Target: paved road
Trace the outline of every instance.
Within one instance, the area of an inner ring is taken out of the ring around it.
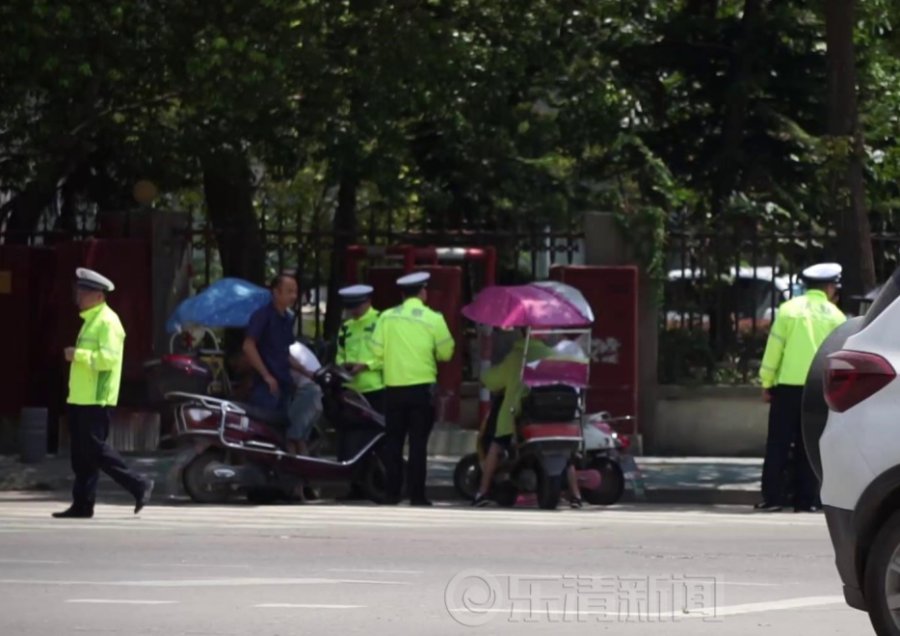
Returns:
[[[739,509],[633,506],[577,511],[483,510],[446,506],[424,509],[323,505],[252,507],[151,506],[136,518],[126,504],[99,505],[92,521],[55,521],[48,516],[61,502],[8,494],[0,498],[0,633],[28,636],[87,633],[132,635],[179,634],[253,635],[332,634],[570,634],[591,632],[628,635],[871,634],[866,615],[844,607],[822,516],[787,514],[760,517]]]

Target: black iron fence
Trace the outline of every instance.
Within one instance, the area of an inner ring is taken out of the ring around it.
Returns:
[[[695,232],[675,228],[669,232],[669,251],[663,287],[660,322],[660,358],[659,375],[661,383],[747,383],[755,379],[775,310],[783,302],[804,291],[800,274],[805,267],[816,262],[837,260],[835,234],[826,230],[804,229],[767,233],[735,229],[727,232]],[[877,279],[884,280],[898,265],[900,234],[883,232],[873,236]],[[854,311],[854,304],[843,298],[842,307],[849,312]]]
[[[360,244],[373,247],[408,246],[419,247],[493,247],[497,253],[496,281],[500,284],[513,284],[547,277],[550,267],[555,265],[584,263],[584,227],[581,217],[572,217],[557,226],[524,222],[499,229],[480,226],[470,226],[455,230],[429,228],[419,223],[390,223],[383,227],[367,224],[353,234],[297,219],[288,222],[281,216],[262,220],[260,229],[266,257],[266,279],[280,271],[294,270],[301,284],[303,307],[302,334],[311,339],[323,338],[325,306],[335,245]],[[193,269],[192,286],[196,291],[223,275],[218,245],[223,232],[214,228],[205,214],[192,214],[187,237],[191,248]],[[463,299],[470,299],[482,283],[477,264],[463,264]]]

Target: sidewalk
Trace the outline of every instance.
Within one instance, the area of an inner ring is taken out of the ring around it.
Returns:
[[[688,457],[680,458],[637,457],[636,461],[643,479],[644,498],[636,498],[632,483],[628,484],[623,502],[640,502],[664,504],[751,505],[758,501],[762,459]],[[0,491],[53,491],[63,493],[71,490],[72,478],[68,457],[49,456],[40,464],[21,464],[15,456],[0,456]],[[126,455],[126,460],[140,472],[156,480],[158,486],[157,495],[161,497],[179,496],[165,487],[175,456],[170,452],[159,452],[154,454]],[[453,473],[458,457],[443,455],[430,456],[428,483],[429,496],[437,500],[453,500],[459,498],[452,485]],[[118,487],[103,474],[100,480],[100,490],[103,494],[120,492]],[[324,488],[322,494],[326,498],[339,494],[344,488],[337,486]]]

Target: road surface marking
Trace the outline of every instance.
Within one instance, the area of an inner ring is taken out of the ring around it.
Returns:
[[[709,619],[713,621],[730,616],[762,613],[774,611],[820,607],[845,604],[844,596],[819,596],[815,597],[802,597],[769,602],[750,603],[739,605],[678,611],[673,609],[660,610],[660,615],[687,618]],[[602,616],[622,619],[633,614],[623,615],[621,611],[602,611],[567,609],[535,608],[525,603],[525,606],[517,607],[513,606],[502,608],[449,608],[450,612],[455,613],[480,615],[481,614],[502,614],[513,615],[526,614],[535,618],[561,616],[567,617]],[[639,611],[634,616],[639,618],[643,614]]]
[[[60,565],[68,563],[67,561],[39,560],[15,559],[0,559],[0,564],[17,564],[40,565]]]
[[[709,618],[715,618],[773,611],[827,606],[831,605],[846,604],[843,596],[832,595],[832,596],[801,597],[769,602],[761,602],[715,608],[705,608],[693,610],[688,610],[685,614],[690,617]]]
[[[331,568],[326,571],[337,573],[358,573],[381,574],[415,575],[423,574],[423,571],[415,570],[399,570],[377,569],[344,568]]]
[[[337,585],[344,584],[363,585],[408,586],[413,584],[402,581],[369,580],[355,579],[299,578],[225,578],[221,579],[125,580],[107,581],[65,580],[0,579],[0,585],[80,586],[152,587],[156,588],[217,587],[298,585]]]
[[[324,604],[301,604],[279,603],[268,603],[264,604],[253,605],[256,608],[285,609],[360,609],[365,608],[368,606],[360,605],[346,605]]]
[[[71,604],[111,604],[134,605],[162,605],[177,604],[179,601],[163,600],[138,600],[116,599],[69,599],[64,602]]]

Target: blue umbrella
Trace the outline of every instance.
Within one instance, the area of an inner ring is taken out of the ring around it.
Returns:
[[[211,328],[220,327],[245,327],[253,313],[272,299],[270,291],[241,279],[233,278],[224,278],[212,284],[200,293],[183,301],[169,318],[166,324],[167,333],[174,333],[187,324]]]

